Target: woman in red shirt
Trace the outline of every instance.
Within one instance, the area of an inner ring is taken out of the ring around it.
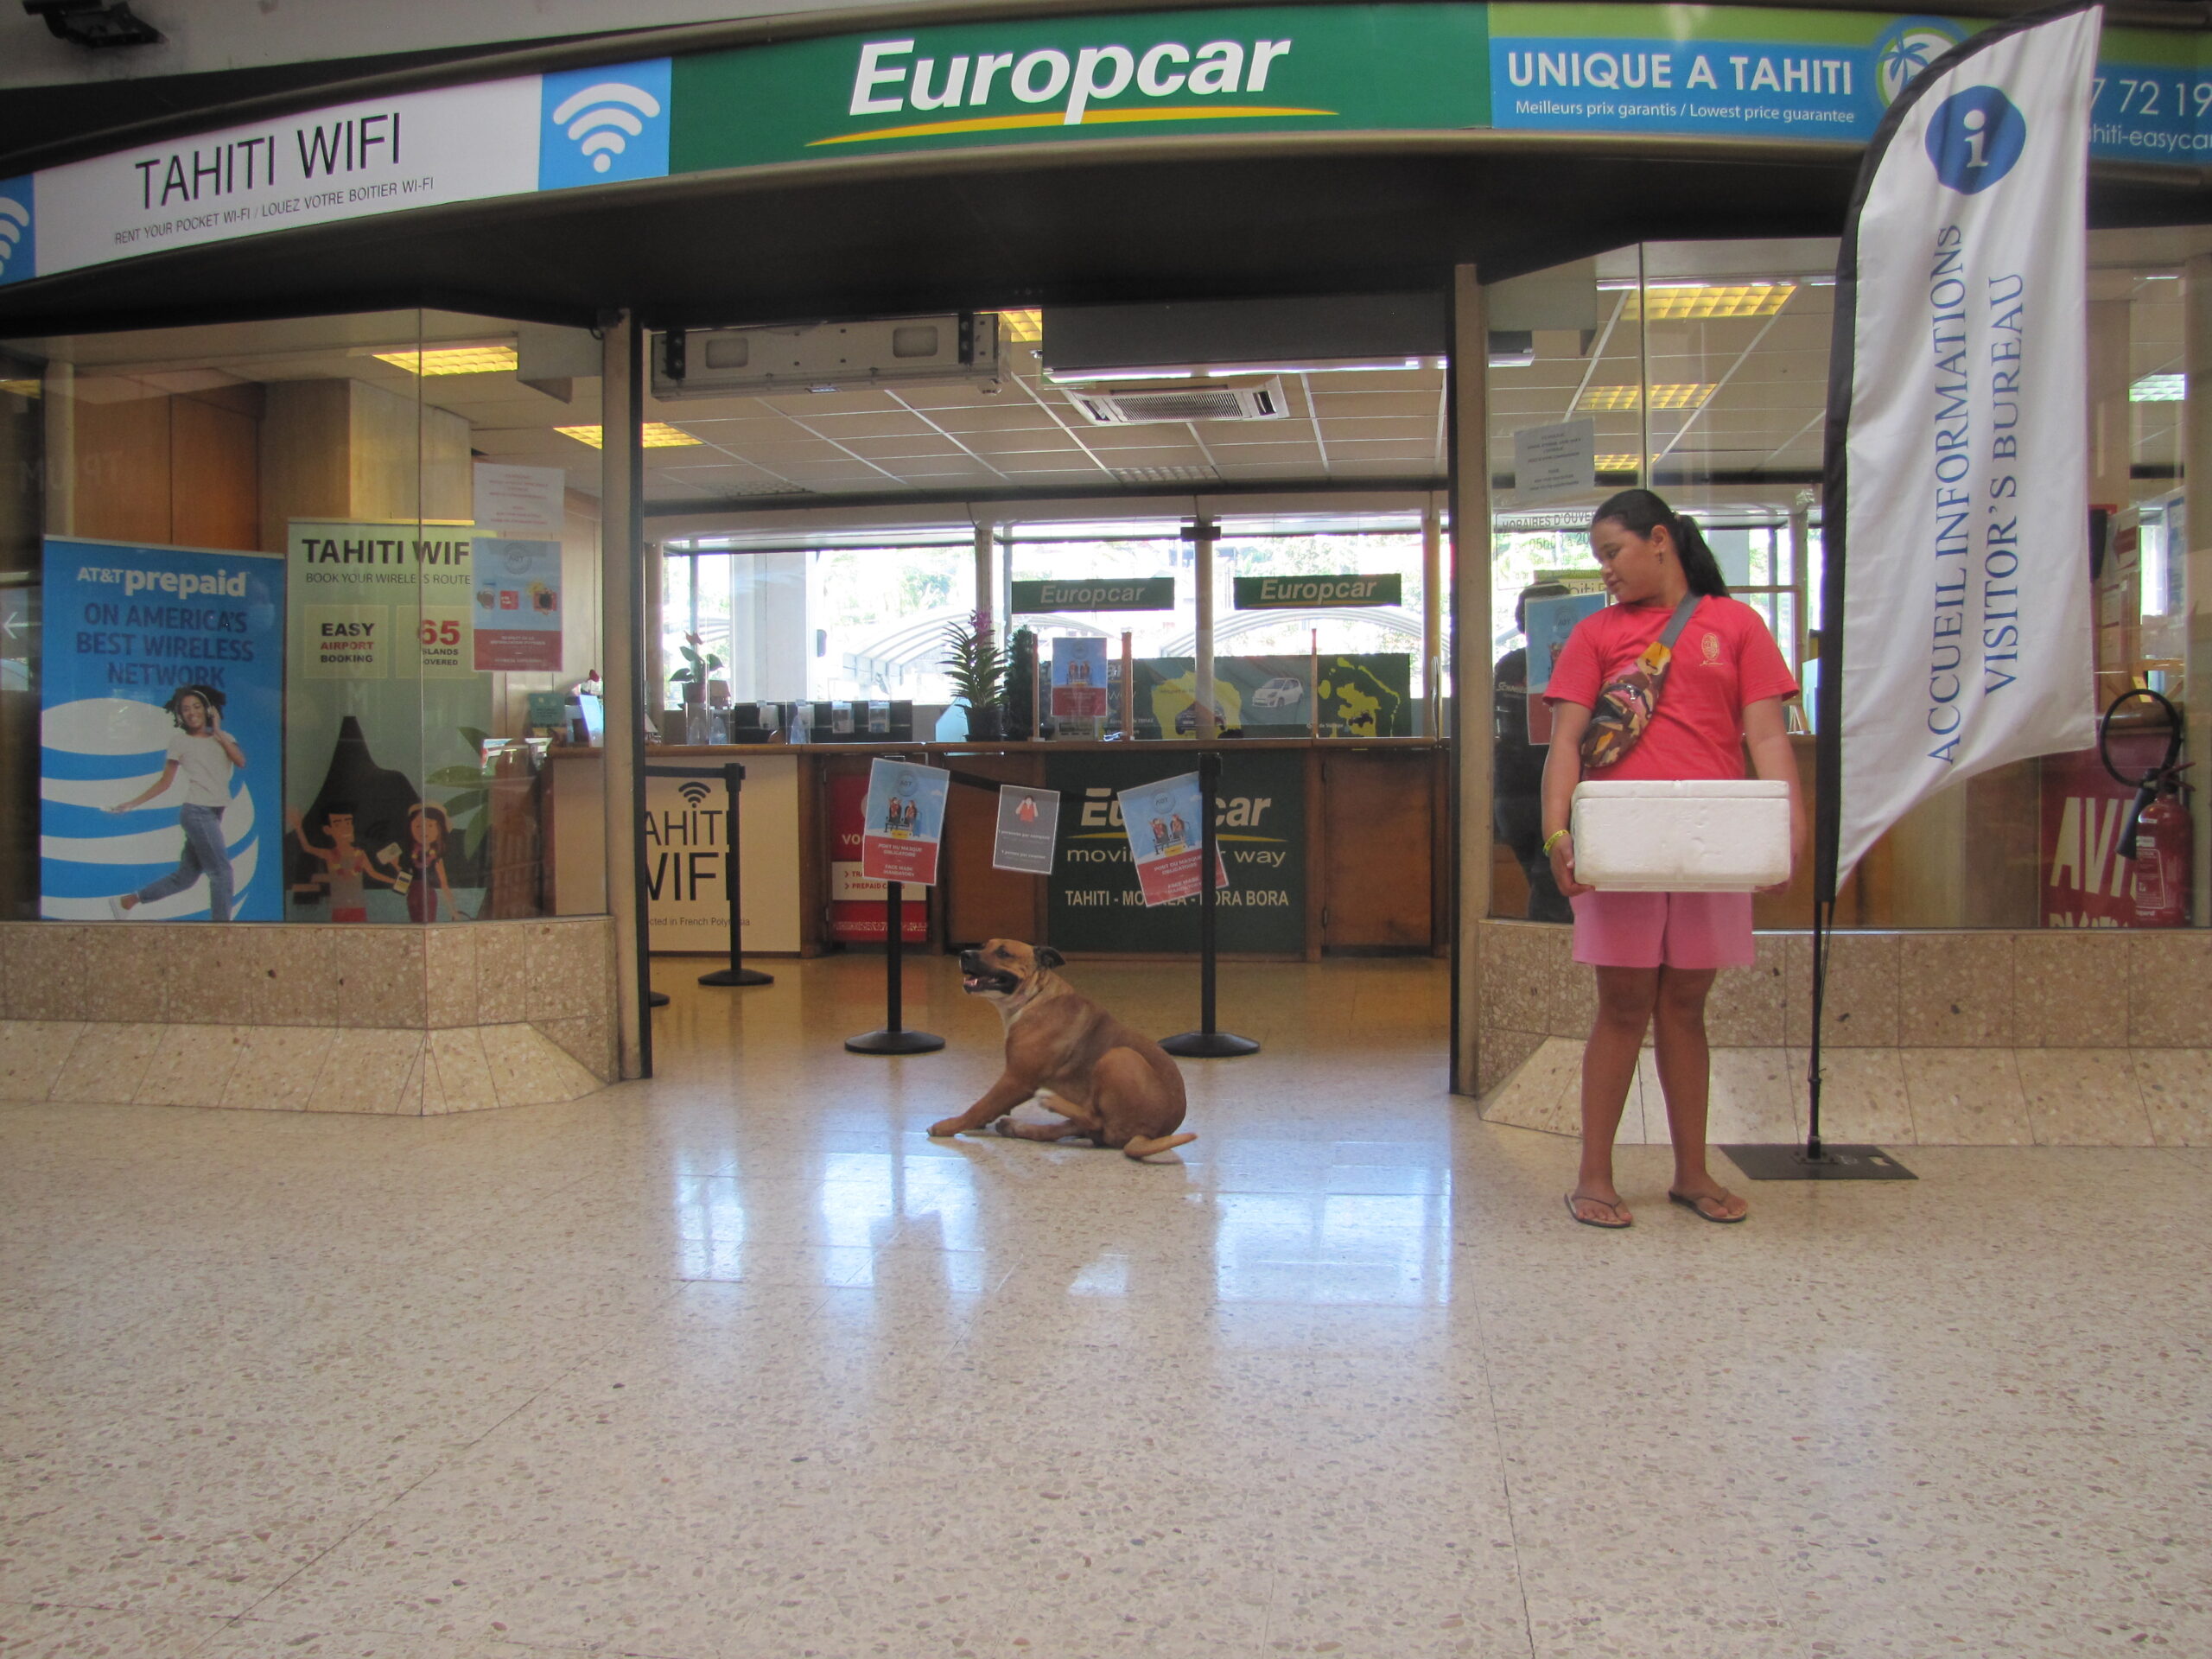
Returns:
[[[1796,843],[1802,849],[1806,828],[1783,705],[1798,689],[1762,617],[1729,596],[1717,562],[1695,525],[1649,491],[1628,490],[1608,499],[1594,515],[1589,536],[1613,604],[1580,621],[1566,642],[1544,695],[1554,706],[1554,729],[1542,785],[1544,850],[1575,912],[1574,959],[1596,967],[1599,1011],[1585,1051],[1581,1084],[1582,1160],[1568,1212],[1583,1225],[1619,1229],[1633,1220],[1613,1181],[1611,1150],[1647,1027],[1654,1029],[1655,1058],[1667,1106],[1675,1166],[1668,1197],[1709,1222],[1742,1222],[1748,1207],[1709,1173],[1705,1150],[1710,1065],[1703,1010],[1718,969],[1754,962],[1751,893],[1599,892],[1577,881],[1569,822],[1573,791],[1583,775],[1580,745],[1604,685],[1631,668],[1689,594],[1701,596],[1677,641],[1657,705],[1639,741],[1603,775],[1609,780],[1741,779],[1746,745],[1758,778],[1789,784]]]

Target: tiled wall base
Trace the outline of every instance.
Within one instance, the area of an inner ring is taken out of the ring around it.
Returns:
[[[1823,1031],[1823,1135],[1831,1140],[1893,1145],[2212,1146],[2212,932],[1976,932],[1838,935]],[[1569,928],[1489,921],[1481,926],[1479,1109],[1485,1120],[1565,1134],[1578,1133],[1580,1052],[1595,1014],[1592,970],[1571,962]],[[1760,935],[1756,965],[1720,974],[1708,1007],[1713,1086],[1708,1136],[1713,1142],[1793,1141],[1805,1135],[1810,955],[1805,935]],[[1625,1143],[1663,1143],[1669,1139],[1662,1097],[1647,1046],[1619,1137]]]
[[[1905,1145],[2212,1147],[2212,1052],[2179,1050],[2044,1049],[1828,1050],[1824,1055],[1823,1135],[1832,1141]],[[1708,1141],[1717,1143],[1801,1141],[1806,1133],[1807,1053],[1802,1049],[1713,1049]],[[1478,1104],[1485,1121],[1567,1135],[1578,1134],[1580,1040],[1545,1037],[1528,1058]],[[1645,1049],[1618,1136],[1623,1144],[1666,1144],[1669,1139],[1664,1103],[1649,1049]]]
[[[573,1100],[600,1089],[602,1082],[552,1039],[527,1022],[423,1030],[0,1020],[0,1099],[93,1104],[126,1103],[423,1116]]]

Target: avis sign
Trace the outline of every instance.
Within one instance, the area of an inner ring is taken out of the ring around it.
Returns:
[[[2142,833],[2136,861],[2122,860],[2118,849],[2135,791],[2116,781],[2094,751],[2045,757],[2041,772],[2040,905],[2043,925],[2058,928],[2135,928],[2179,925],[2185,913],[2173,902],[2185,873],[2169,868],[2149,830]],[[2138,775],[2157,765],[2164,753],[2164,738],[2115,734],[2110,742],[2120,770]]]

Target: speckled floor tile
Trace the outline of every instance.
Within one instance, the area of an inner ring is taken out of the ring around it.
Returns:
[[[1440,964],[1239,965],[1223,1012],[1268,1033],[1261,1056],[1187,1071],[1198,1142],[1150,1166],[1088,1148],[924,1133],[990,1076],[996,1022],[950,989],[948,963],[915,963],[910,1010],[951,1039],[945,1054],[886,1065],[837,1046],[874,1014],[880,969],[861,958],[790,964],[744,999],[693,987],[694,963],[665,964],[660,1077],[562,1103],[434,1116],[0,1103],[0,1652],[234,1659],[959,1659],[959,1655],[1516,1659],[1574,1655],[2062,1656],[2211,1650],[2212,1327],[2197,1267],[2212,1239],[2195,1071],[2168,1056],[2132,1068],[2150,1147],[2061,1147],[2064,1052],[1859,1053],[1837,1090],[1839,1116],[1881,1140],[1906,1119],[2018,1146],[1914,1146],[1915,1183],[1745,1185],[1751,1221],[1719,1229],[1665,1204],[1669,1151],[1624,1137],[1617,1166],[1638,1220],[1623,1234],[1573,1227],[1560,1210],[1579,1150],[1572,1135],[1492,1123],[1443,1090]],[[1742,1128],[1795,1132],[1800,1052],[1738,1050],[1717,1091]],[[1188,986],[1151,964],[1077,965],[1081,982],[1158,1030],[1190,1024]],[[246,1046],[224,1090],[298,1107],[321,1058]]]

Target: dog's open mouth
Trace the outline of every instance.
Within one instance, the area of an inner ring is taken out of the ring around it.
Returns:
[[[988,993],[1010,994],[1018,988],[1019,981],[1014,976],[1005,972],[987,971],[980,973],[967,973],[963,976],[963,989],[966,994],[982,994]]]

